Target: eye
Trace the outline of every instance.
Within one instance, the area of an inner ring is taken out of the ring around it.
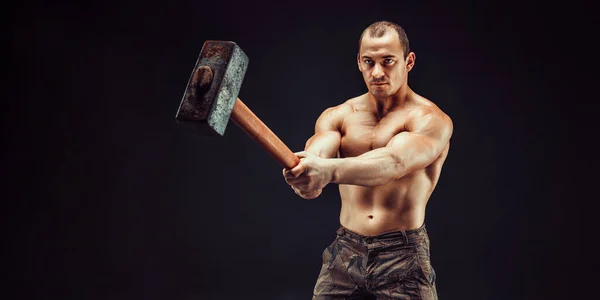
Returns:
[[[384,60],[385,65],[386,64],[392,64],[394,62],[393,59],[388,59],[390,58]]]
[[[363,61],[365,62],[365,63],[369,65],[373,64],[373,61],[369,59],[367,59]]]

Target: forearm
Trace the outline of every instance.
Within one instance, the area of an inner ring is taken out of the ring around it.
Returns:
[[[362,155],[355,157],[332,159],[327,160],[331,163],[332,173],[332,183],[357,185],[362,186],[373,186],[382,185],[403,176],[403,166],[398,156],[393,154],[389,148],[380,148],[368,152]]]
[[[336,157],[339,149],[340,143],[340,139],[339,134],[335,133],[328,133],[316,135],[310,138],[306,143],[304,151],[311,153],[323,158],[332,158]]]

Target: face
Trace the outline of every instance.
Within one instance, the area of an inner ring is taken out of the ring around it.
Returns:
[[[361,73],[370,93],[376,98],[385,98],[395,95],[398,91],[406,82],[408,72],[413,68],[415,57],[414,52],[410,52],[406,59],[404,59],[403,50],[398,36],[395,31],[390,30],[380,38],[372,38],[367,34],[364,35],[361,43],[360,51],[358,55],[358,66]]]

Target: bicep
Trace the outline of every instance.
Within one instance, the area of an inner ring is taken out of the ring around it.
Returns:
[[[340,116],[336,106],[335,108],[330,108],[324,111],[317,120],[315,124],[314,135],[306,142],[305,151],[310,152],[324,158],[329,158],[336,157],[341,143],[340,122]]]
[[[341,138],[339,132],[329,131],[313,135],[306,143],[305,151],[312,153],[323,158],[333,158],[337,156],[341,142]]]
[[[411,131],[405,131],[398,134],[390,140],[387,146],[396,158],[399,163],[411,170],[425,168],[441,155],[447,145],[452,134],[452,123],[450,119],[438,113],[425,113],[410,127]]]

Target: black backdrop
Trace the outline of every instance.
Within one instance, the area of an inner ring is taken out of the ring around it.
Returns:
[[[195,61],[205,39],[235,40],[251,59],[239,97],[294,151],[301,151],[321,110],[366,91],[355,62],[357,41],[362,29],[377,20],[396,21],[405,28],[417,58],[408,83],[417,92],[433,101],[452,117],[455,127],[450,154],[428,208],[426,221],[432,242],[432,260],[437,273],[439,299],[579,299],[592,292],[598,276],[594,247],[594,209],[580,209],[599,200],[585,188],[594,185],[596,163],[593,133],[596,99],[584,95],[584,87],[593,87],[590,51],[595,31],[590,9],[573,2],[552,6],[521,1],[486,4],[463,2],[444,3],[403,1],[255,3],[251,2],[172,1],[20,2],[9,16],[10,74],[5,81],[8,93],[2,106],[4,202],[7,207],[5,244],[10,289],[24,299],[309,299],[320,267],[321,253],[334,237],[340,206],[336,185],[327,186],[322,196],[309,202],[296,196],[281,177],[281,167],[232,123],[223,138],[204,138],[193,136],[175,123],[174,116]]]

